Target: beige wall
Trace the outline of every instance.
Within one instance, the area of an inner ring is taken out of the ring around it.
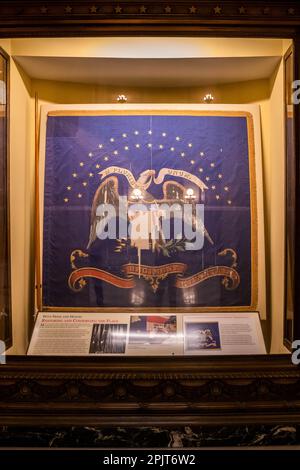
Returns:
[[[11,60],[11,191],[12,263],[13,323],[14,345],[10,353],[22,354],[26,350],[28,326],[28,318],[33,316],[33,301],[32,296],[34,280],[33,254],[34,204],[34,94],[38,92],[40,103],[104,103],[115,102],[117,94],[124,93],[128,96],[129,102],[145,103],[158,102],[201,103],[204,95],[208,92],[213,92],[217,103],[256,103],[260,105],[262,120],[263,163],[266,221],[266,244],[268,283],[273,320],[272,325],[272,352],[276,353],[286,351],[282,344],[283,306],[283,291],[284,205],[284,168],[283,85],[283,67],[281,63],[276,74],[268,80],[259,80],[212,87],[170,88],[120,88],[40,80],[32,80]],[[63,54],[57,40],[22,40],[0,42],[9,53],[13,48],[13,53]],[[202,45],[198,42],[191,43],[192,39],[183,38],[180,53],[187,53],[188,45],[193,44],[193,53],[211,55],[222,52],[221,40],[204,39]],[[287,42],[277,41],[266,44],[263,54],[281,55],[289,45]],[[103,55],[116,53],[116,46],[121,47],[119,38],[103,38],[101,45]],[[235,55],[243,54],[242,41],[229,40],[223,48],[223,56],[230,56],[235,46]],[[263,55],[258,40],[244,42],[244,55],[259,54]],[[100,54],[99,44],[96,52],[94,39],[86,40],[76,48],[76,55],[84,54],[84,43],[89,44],[90,51]],[[73,41],[65,38],[63,51],[74,54]],[[148,40],[149,54],[156,43],[152,38],[142,38],[145,46]],[[126,40],[129,54],[133,53],[131,42]],[[127,51],[122,44],[121,56]],[[142,49],[138,48],[137,55],[142,54]]]
[[[257,39],[209,38],[163,37],[98,37],[96,38],[65,38],[13,39],[12,46],[14,55],[31,55],[55,57],[102,57],[111,58],[115,57],[122,58],[177,58],[182,57],[186,58],[203,57],[245,57],[278,56],[282,54],[283,43],[282,39]]]
[[[33,92],[37,92],[40,100],[44,102],[68,104],[77,103],[116,103],[116,99],[119,94],[125,94],[128,98],[128,103],[203,103],[203,97],[210,92],[214,95],[216,103],[234,103],[238,104],[249,103],[257,103],[270,98],[270,81],[266,79],[230,84],[225,84],[221,86],[162,88],[140,87],[114,87],[51,81],[43,80],[32,80],[32,87]]]

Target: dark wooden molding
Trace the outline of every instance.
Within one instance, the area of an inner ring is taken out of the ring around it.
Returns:
[[[118,2],[114,0],[95,1],[91,0],[83,1],[32,0],[25,3],[18,0],[5,0],[0,3],[0,37],[7,37],[48,36],[74,35],[83,36],[122,34],[167,34],[173,29],[173,33],[194,35],[200,33],[213,34],[217,29],[224,35],[232,35],[239,31],[241,35],[245,35],[255,27],[260,29],[260,34],[264,36],[266,32],[266,25],[273,30],[268,32],[273,36],[277,35],[276,27],[282,29],[286,27],[295,28],[300,25],[300,2],[290,1],[285,2],[275,0],[271,3],[259,1],[230,1],[226,0],[216,1],[183,0],[175,1],[126,0]],[[249,30],[241,29],[248,26]]]
[[[300,423],[300,368],[292,365],[290,355],[286,356],[274,356],[203,358],[188,357],[92,358],[8,357],[8,364],[0,366],[0,421],[2,425],[69,425],[73,424],[92,425],[155,425],[191,423],[199,425],[203,424],[254,423]]]

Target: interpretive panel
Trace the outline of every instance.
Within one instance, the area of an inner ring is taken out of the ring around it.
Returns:
[[[112,313],[47,312],[39,313],[35,326],[28,353],[30,355],[105,355],[121,356],[128,355],[165,355],[248,354],[264,354],[265,350],[258,313],[213,313],[189,316],[179,315],[168,315]]]

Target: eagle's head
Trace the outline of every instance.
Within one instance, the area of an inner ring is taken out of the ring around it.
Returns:
[[[155,170],[151,170],[149,169],[141,173],[136,183],[139,188],[146,189],[149,187],[155,174]]]

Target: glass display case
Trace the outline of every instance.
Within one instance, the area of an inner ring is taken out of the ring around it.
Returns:
[[[292,101],[293,83],[300,71],[299,20],[277,3],[270,9],[248,6],[243,17],[238,13],[240,5],[228,1],[217,10],[205,1],[201,15],[173,1],[170,11],[151,10],[144,16],[126,1],[117,15],[108,4],[93,11],[74,5],[72,20],[53,3],[42,11],[34,1],[21,25],[9,15],[15,34],[2,28],[3,78],[10,60],[10,93],[4,79],[2,112],[1,196],[4,242],[1,246],[1,278],[2,338],[7,340],[6,366],[0,369],[0,388],[5,396],[0,412],[3,422],[53,424],[59,415],[62,423],[139,423],[181,422],[201,423],[226,422],[229,416],[240,422],[270,422],[279,414],[281,422],[289,423],[292,416],[299,421],[299,369],[292,360],[293,341],[300,339],[299,323],[298,198],[299,109]],[[182,215],[186,204],[192,209],[179,223],[188,227],[184,237],[175,232],[179,211]],[[7,171],[7,119],[10,100],[10,176]],[[126,198],[126,234],[120,214],[121,198]],[[167,237],[164,222],[166,211],[173,225]],[[188,249],[198,232],[201,242],[195,251]],[[41,20],[41,25],[25,23],[32,15]],[[88,15],[86,30],[79,21]],[[195,208],[204,205],[204,218]],[[6,203],[10,197],[10,225]],[[12,284],[11,309],[10,304],[10,263]],[[14,340],[9,343],[11,321]],[[9,383],[12,400],[5,395]],[[63,18],[59,28],[54,19]],[[108,204],[116,211],[110,216]],[[115,237],[106,235],[111,228]]]

